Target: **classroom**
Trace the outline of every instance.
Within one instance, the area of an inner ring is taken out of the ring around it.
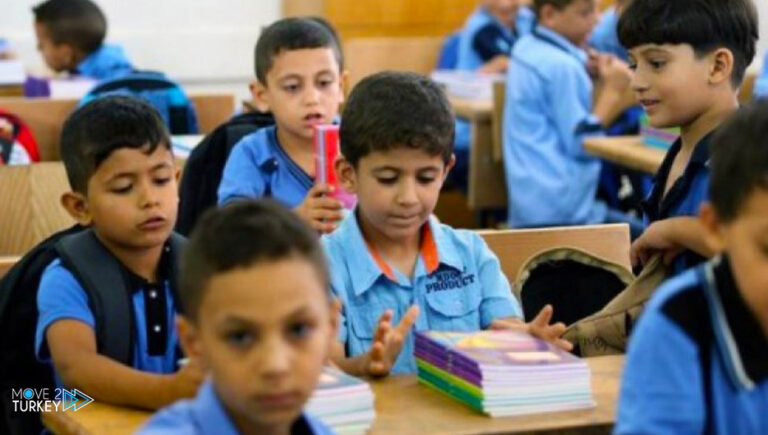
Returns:
[[[768,141],[768,2],[761,0],[274,0],[22,0],[0,5],[0,407],[0,434],[604,434],[768,434]]]

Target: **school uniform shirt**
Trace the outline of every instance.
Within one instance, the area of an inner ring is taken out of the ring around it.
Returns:
[[[296,162],[291,159],[278,142],[275,125],[259,130],[243,138],[236,144],[226,162],[218,191],[218,204],[222,205],[236,199],[254,199],[264,197],[271,197],[292,209],[303,202],[314,181]]]
[[[369,352],[379,319],[388,308],[393,311],[393,325],[397,325],[411,305],[419,305],[420,312],[413,329],[420,331],[428,330],[449,331],[476,331],[488,328],[494,319],[510,317],[522,317],[522,309],[512,294],[509,282],[503,274],[498,260],[479,235],[471,231],[457,230],[440,223],[432,216],[422,229],[421,251],[411,279],[389,265],[365,239],[358,224],[355,212],[344,219],[336,231],[323,237],[322,241],[329,263],[331,290],[342,303],[342,309],[338,339],[345,344],[347,355],[351,357]],[[395,374],[416,372],[413,334],[409,333],[391,372]]]
[[[589,38],[588,43],[591,47],[601,52],[612,54],[624,61],[628,61],[628,52],[621,44],[618,37],[618,25],[619,15],[613,6],[604,12]]]
[[[622,383],[616,429],[617,434],[768,434],[768,341],[757,319],[741,295],[733,276],[728,257],[721,257],[690,270],[668,281],[657,290],[631,337]]]
[[[235,435],[239,433],[220,400],[211,381],[207,380],[201,387],[195,398],[179,401],[161,410],[150,419],[136,435],[155,435],[166,434],[189,435]],[[318,420],[307,415],[301,415],[293,424],[290,431],[291,435],[333,435],[332,431]]]
[[[88,56],[77,66],[73,72],[74,74],[99,80],[106,80],[116,78],[130,73],[134,71],[133,66],[120,46],[104,44]]]
[[[697,216],[701,205],[708,200],[709,196],[710,164],[709,165],[712,133],[709,133],[697,144],[683,173],[674,183],[665,197],[664,193],[667,180],[675,158],[679,153],[682,147],[682,140],[678,139],[669,149],[657,173],[654,177],[652,189],[645,201],[641,204],[644,214],[644,220],[647,226],[656,221],[681,216]],[[677,273],[703,262],[704,258],[690,251],[685,251],[673,264],[673,273]]]
[[[166,245],[160,264],[159,270],[161,282],[153,285],[124,267],[124,273],[128,280],[132,303],[135,325],[132,367],[144,372],[162,374],[174,373],[176,369],[178,338],[174,322],[176,310],[167,275],[171,269],[169,263],[168,249]],[[44,363],[52,363],[46,337],[47,328],[59,320],[77,320],[96,330],[97,325],[90,307],[87,294],[75,276],[61,263],[60,259],[56,259],[43,271],[37,296],[38,318],[35,337],[35,349],[38,360]],[[57,372],[56,377],[56,386],[63,387]]]
[[[545,27],[537,26],[532,33],[522,37],[514,46],[507,76],[507,90],[504,115],[503,154],[508,194],[508,220],[511,227],[525,227],[603,223],[608,210],[605,204],[595,199],[601,165],[600,161],[584,152],[583,142],[587,134],[598,134],[602,131],[599,122],[592,114],[592,98],[593,86],[586,69],[587,54],[559,34]]]
[[[755,98],[768,97],[768,53],[766,53],[764,60],[762,69],[760,75],[756,78],[753,91],[753,97]]]

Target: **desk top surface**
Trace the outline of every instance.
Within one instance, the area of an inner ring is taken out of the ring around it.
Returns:
[[[614,422],[620,379],[624,361],[623,355],[585,359],[591,368],[593,393],[597,405],[594,409],[493,419],[477,413],[450,398],[418,384],[415,376],[395,376],[370,382],[376,398],[376,420],[370,434],[424,434],[433,433],[456,434],[483,434],[562,431],[589,428],[604,429],[607,433]],[[92,403],[79,411],[43,413],[43,421],[48,428],[59,434],[131,434],[151,416],[148,412],[96,403]]]
[[[589,153],[620,165],[651,174],[655,174],[662,162],[666,154],[665,150],[643,144],[641,136],[620,136],[616,137],[595,137],[587,138],[584,142],[584,147]]]

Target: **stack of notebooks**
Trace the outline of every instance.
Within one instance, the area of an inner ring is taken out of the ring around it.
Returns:
[[[477,411],[496,417],[581,409],[594,407],[591,388],[589,368],[584,361],[543,341],[536,339],[525,333],[510,331],[485,331],[469,333],[428,331],[415,333],[415,352],[419,382],[466,404]]]
[[[339,435],[353,435],[366,433],[372,425],[375,418],[374,403],[374,396],[368,383],[345,374],[336,368],[325,367],[314,392],[305,408],[306,412],[317,418]]]

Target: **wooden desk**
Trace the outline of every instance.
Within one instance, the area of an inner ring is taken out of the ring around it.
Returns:
[[[396,376],[371,383],[376,398],[376,420],[370,434],[457,434],[540,433],[575,433],[587,430],[591,433],[609,433],[615,419],[620,378],[624,362],[624,356],[611,356],[586,359],[592,372],[593,394],[597,405],[594,409],[494,419],[477,413],[450,398],[418,384],[415,376]],[[43,413],[43,423],[56,434],[131,434],[150,417],[147,412],[93,403],[78,411]]]
[[[468,194],[468,207],[473,210],[494,209],[506,207],[507,202],[507,193],[503,162],[499,159],[494,158],[494,145],[493,104],[492,100],[471,100],[455,98],[449,98],[457,116],[467,119],[472,125],[469,161]]]
[[[664,150],[643,144],[640,136],[621,136],[619,137],[603,137],[589,138],[585,140],[584,145],[585,150],[591,154],[626,167],[651,174],[655,174],[661,164],[666,153]]]

